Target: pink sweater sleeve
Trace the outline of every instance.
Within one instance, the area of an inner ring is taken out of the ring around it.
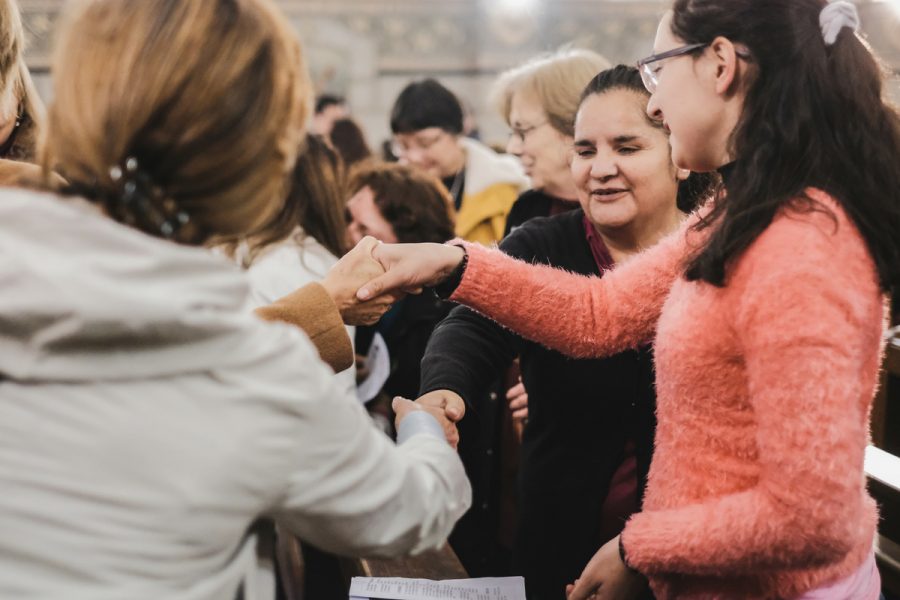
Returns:
[[[581,275],[543,265],[532,265],[476,244],[466,244],[469,260],[462,282],[450,299],[474,309],[524,337],[570,356],[583,358],[607,356],[648,343],[652,340],[662,306],[675,278],[679,273],[684,250],[685,225],[680,230],[601,278]]]
[[[831,204],[840,224],[819,213],[778,217],[738,262],[726,293],[733,311],[736,342],[747,380],[735,382],[735,397],[748,396],[756,426],[758,481],[754,487],[680,508],[640,513],[632,517],[621,536],[630,564],[648,575],[670,572],[700,575],[753,574],[762,569],[806,568],[836,562],[872,535],[875,523],[868,523],[863,464],[868,435],[868,414],[877,379],[883,321],[883,304],[873,264],[861,237],[835,205]]]

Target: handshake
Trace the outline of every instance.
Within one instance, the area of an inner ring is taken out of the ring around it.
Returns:
[[[430,243],[408,244],[383,244],[374,238],[366,236],[332,268],[322,283],[338,307],[345,323],[349,325],[366,325],[375,323],[398,299],[409,293],[419,294],[423,287],[436,285],[448,277],[464,259],[465,251],[459,246]]]
[[[321,283],[337,306],[343,321],[349,325],[369,325],[375,323],[398,300],[408,293],[418,294],[424,287],[438,284],[454,271],[463,259],[465,253],[461,247],[438,244],[383,244],[371,237],[365,237],[333,267]],[[393,405],[397,424],[412,411],[425,410],[437,419],[443,428],[448,442],[455,448],[460,440],[456,424],[465,414],[465,404],[459,395],[448,390],[438,390],[424,395],[414,402],[403,398],[394,398]]]

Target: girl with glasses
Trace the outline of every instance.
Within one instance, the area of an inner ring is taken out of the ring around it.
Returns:
[[[724,184],[712,202],[689,220],[681,231],[599,280],[517,262],[499,253],[470,246],[437,246],[415,250],[381,246],[374,254],[391,270],[361,290],[362,297],[385,288],[443,282],[445,292],[527,337],[575,356],[603,356],[650,341],[654,342],[659,424],[643,510],[628,521],[620,537],[600,549],[570,592],[570,599],[625,597],[621,587],[638,574],[648,577],[659,598],[759,598],[875,600],[880,582],[871,551],[877,523],[875,504],[866,492],[863,461],[883,342],[885,292],[900,281],[900,117],[884,100],[882,74],[868,47],[857,37],[858,17],[852,3],[817,0],[678,0],[661,21],[654,47],[657,56],[694,43],[703,45],[667,58],[653,70],[655,88],[646,110],[670,131],[673,161],[681,168],[722,173]],[[506,290],[498,294],[494,282],[503,279]]]

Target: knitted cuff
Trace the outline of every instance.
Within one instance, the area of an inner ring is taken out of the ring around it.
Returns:
[[[461,244],[451,244],[463,249],[464,254],[463,258],[459,264],[449,276],[443,281],[432,288],[435,294],[441,299],[445,300],[450,298],[462,282],[468,262],[469,256],[465,246]]]
[[[637,571],[628,563],[623,541],[621,534],[618,539],[618,548],[619,556],[622,562],[626,568],[632,571]]]

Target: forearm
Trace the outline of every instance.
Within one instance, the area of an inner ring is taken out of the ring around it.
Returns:
[[[422,360],[420,395],[437,390],[449,390],[458,394],[469,404],[489,387],[493,381],[513,360],[515,353],[511,333],[465,307],[457,307],[434,331]]]
[[[316,347],[322,360],[331,366],[335,372],[340,372],[352,366],[354,361],[353,348],[337,306],[321,284],[312,283],[301,288],[269,305],[257,308],[254,313],[265,320],[285,322],[296,326],[304,331]]]
[[[309,425],[318,437],[303,457],[311,467],[297,476],[276,517],[284,526],[323,549],[346,555],[391,556],[439,547],[446,539],[456,521],[471,504],[471,489],[456,452],[445,441],[439,427],[428,427],[430,415],[414,414],[406,417],[425,420],[425,428],[408,428],[401,422],[404,442],[397,446],[373,426],[359,403],[337,402],[323,408]]]
[[[522,336],[568,355],[581,358],[606,356],[645,344],[652,339],[663,302],[676,276],[680,273],[681,245],[678,239],[671,238],[601,278],[584,276],[541,265],[533,265],[475,245],[467,246],[468,264],[460,284],[450,299],[469,306]]]
[[[864,494],[861,488],[843,496],[848,504],[827,506],[818,514],[808,501],[785,505],[780,500],[781,493],[771,494],[765,483],[753,489],[678,509],[645,512],[634,515],[622,533],[622,541],[629,565],[646,575],[669,573],[717,576],[752,575],[761,571],[775,569],[808,568],[838,561],[849,552],[858,538],[854,531],[858,523],[856,516],[862,508]],[[832,491],[820,490],[820,494],[830,495]],[[808,499],[813,494],[799,496]]]
[[[720,430],[720,435],[746,435],[745,447],[723,455],[695,456],[692,487],[702,491],[707,485],[738,488],[681,508],[648,512],[633,517],[622,536],[629,562],[646,573],[751,574],[767,569],[802,569],[840,561],[852,549],[869,544],[875,529],[875,513],[865,490],[863,464],[868,435],[868,415],[877,380],[883,308],[875,274],[863,243],[845,220],[837,228],[828,215],[815,211],[781,217],[770,226],[738,262],[722,294],[738,355],[729,360],[740,367],[733,376],[735,397],[725,413],[709,421],[735,428],[733,434]],[[702,434],[711,454],[717,449],[713,431]]]

